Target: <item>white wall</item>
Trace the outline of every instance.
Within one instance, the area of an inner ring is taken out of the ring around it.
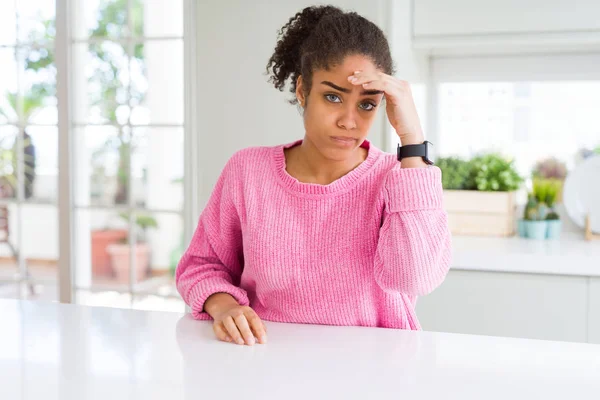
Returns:
[[[600,31],[600,3],[596,0],[530,0],[526,1],[516,0],[414,0],[415,8],[415,19],[414,32],[416,36],[497,34],[583,32]]]
[[[275,47],[278,30],[298,11],[317,2],[300,0],[275,2],[267,1],[246,1],[239,0],[223,2],[198,2],[198,108],[200,144],[198,167],[200,171],[199,194],[201,206],[205,204],[225,163],[235,151],[245,147],[286,143],[304,137],[303,123],[296,108],[285,102],[290,96],[289,92],[279,93],[267,80],[265,66]],[[323,3],[335,5],[346,10],[354,10],[374,22],[386,32],[393,47],[393,54],[399,74],[404,79],[423,79],[422,64],[415,59],[410,48],[410,0],[393,1],[377,0],[369,1],[339,0]],[[382,111],[368,138],[372,143],[381,148],[388,148],[387,120]]]
[[[410,82],[414,99],[425,135],[428,140],[435,140],[428,133],[428,127],[433,125],[428,121],[429,116],[426,112],[431,98],[429,94],[430,74],[430,66],[428,53],[413,50],[413,40],[412,33],[413,19],[412,0],[395,0],[389,2],[387,8],[387,34],[396,70],[395,77]],[[389,151],[393,151],[399,142],[390,124],[386,123],[385,134]]]
[[[413,28],[414,36],[413,47],[439,55],[521,54],[530,55],[534,53],[566,53],[600,51],[600,2],[596,0],[579,0],[575,2],[571,0],[531,0],[527,1],[513,0],[414,0],[414,17]]]

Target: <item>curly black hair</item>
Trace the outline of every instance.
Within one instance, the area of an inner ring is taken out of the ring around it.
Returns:
[[[345,12],[333,5],[307,7],[293,16],[281,29],[278,34],[278,41],[273,54],[267,64],[267,72],[270,76],[269,80],[278,90],[283,91],[287,80],[291,77],[291,85],[290,92],[295,96],[289,102],[296,105],[297,99],[295,95],[298,75],[302,75],[306,96],[310,91],[312,84],[312,74],[315,69],[326,69],[341,64],[346,56],[357,54],[369,57],[378,69],[390,75],[394,73],[393,63],[387,39],[381,29],[372,22],[354,12]]]

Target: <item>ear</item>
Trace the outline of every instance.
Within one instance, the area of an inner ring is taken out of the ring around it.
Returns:
[[[303,106],[306,104],[306,100],[304,94],[304,86],[303,82],[302,75],[299,75],[297,79],[296,86],[296,96],[300,105]]]

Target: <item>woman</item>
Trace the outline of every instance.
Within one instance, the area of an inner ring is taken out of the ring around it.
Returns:
[[[427,160],[423,134],[408,84],[393,77],[391,56],[386,38],[377,26],[355,13],[346,13],[332,6],[307,7],[293,17],[282,29],[275,51],[267,65],[273,85],[281,91],[290,78],[294,100],[303,110],[305,133],[303,140],[279,146],[250,148],[237,152],[227,163],[202,214],[193,238],[178,266],[176,274],[177,287],[196,319],[213,320],[213,329],[218,339],[239,344],[266,343],[266,329],[262,320],[296,323],[387,327],[403,329],[421,329],[414,311],[417,296],[429,293],[443,281],[449,268],[451,257],[451,238],[442,204],[441,171]],[[383,152],[365,140],[385,96],[386,113],[401,142],[398,156]]]

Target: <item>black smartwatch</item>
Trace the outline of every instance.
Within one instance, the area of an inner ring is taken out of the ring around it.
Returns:
[[[425,140],[422,144],[418,144],[401,146],[398,144],[397,150],[397,154],[398,162],[405,158],[412,157],[421,157],[426,164],[430,165],[434,164],[429,157],[431,153],[430,147],[433,146],[431,142]]]

